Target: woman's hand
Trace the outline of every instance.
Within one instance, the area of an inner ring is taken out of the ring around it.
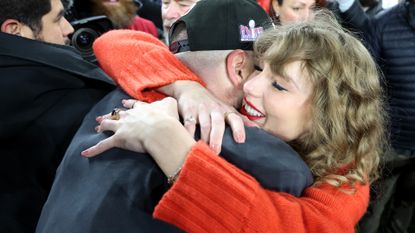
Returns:
[[[201,132],[201,139],[210,145],[212,150],[219,154],[220,152],[226,123],[231,127],[234,140],[239,143],[245,142],[245,132],[243,119],[236,109],[226,104],[214,96],[205,88],[198,83],[193,81],[185,81],[181,80],[161,88],[162,92],[174,97],[177,100],[179,113],[182,117],[184,126],[193,137],[194,135],[197,122],[200,126]],[[126,107],[129,107],[128,102],[127,103]]]
[[[137,152],[147,152],[144,142],[153,135],[157,133],[158,128],[165,124],[164,122],[178,121],[177,101],[171,97],[149,104],[138,101],[134,103],[135,108],[125,111],[120,111],[116,113],[120,119],[111,119],[111,113],[97,118],[99,124],[96,128],[96,132],[111,131],[115,132],[112,136],[87,149],[82,152],[82,155],[86,157],[92,157],[114,147],[121,148]]]

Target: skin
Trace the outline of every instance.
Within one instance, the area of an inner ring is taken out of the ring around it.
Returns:
[[[272,134],[281,138],[285,141],[290,141],[298,138],[309,130],[311,122],[310,113],[310,96],[312,92],[312,86],[307,81],[307,74],[302,70],[300,61],[296,61],[286,65],[284,71],[285,75],[274,74],[267,63],[264,64],[264,69],[261,73],[256,72],[251,79],[246,82],[244,86],[245,95],[243,105],[241,112],[260,127]]]
[[[200,0],[162,0],[162,7],[161,11],[162,13],[163,29],[165,36],[165,38],[168,38],[168,33],[173,23],[179,18],[184,15],[192,9],[192,7]]]
[[[286,24],[292,22],[303,21],[307,20],[312,19],[312,14],[315,7],[315,0],[283,0],[283,1],[282,5],[278,5],[278,1],[274,0],[273,2],[272,0],[272,6],[274,10],[279,16],[279,17],[281,24]]]
[[[121,111],[117,120],[110,119],[110,114],[99,119],[98,132],[107,131],[113,131],[114,135],[85,150],[81,154],[86,157],[93,157],[111,148],[116,147],[138,152],[148,152],[154,159],[167,176],[173,175],[186,159],[186,155],[195,143],[193,138],[178,120],[178,113],[177,101],[171,97],[149,104],[142,102],[135,102],[132,109],[125,111]],[[301,62],[291,62],[284,67],[284,76],[273,74],[266,62],[262,72],[255,72],[252,78],[245,83],[244,88],[246,100],[252,101],[252,106],[263,112],[260,117],[254,119],[258,126],[274,135],[280,136],[287,141],[295,139],[308,131],[311,123],[309,98],[313,87],[306,80],[307,75],[301,68]],[[246,114],[249,118],[253,114]],[[123,105],[128,107],[131,103]]]
[[[2,31],[8,33],[21,36],[30,39],[38,40],[54,44],[68,45],[70,41],[69,40],[68,35],[74,32],[74,30],[70,23],[64,18],[64,8],[60,0],[51,0],[51,11],[46,14],[41,18],[42,30],[37,34],[28,26],[14,19],[9,19],[4,22],[1,27]]]

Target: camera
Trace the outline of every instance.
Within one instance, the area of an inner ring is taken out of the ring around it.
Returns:
[[[86,60],[95,63],[97,63],[96,57],[95,57],[92,46],[94,41],[101,35],[110,30],[114,28],[110,20],[105,16],[95,16],[91,17],[84,18],[79,20],[71,21],[71,25],[72,25],[74,29],[74,33],[70,37],[71,45],[80,52],[82,57]]]

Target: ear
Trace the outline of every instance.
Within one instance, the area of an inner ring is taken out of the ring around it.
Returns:
[[[278,2],[279,1],[272,1],[271,6],[273,9],[277,17],[278,15],[279,17],[280,6]]]
[[[251,64],[250,58],[246,52],[240,49],[237,49],[228,54],[227,58],[226,59],[226,65],[228,76],[230,80],[234,86],[242,86],[244,82],[248,77],[251,74],[245,71],[248,65]]]
[[[12,19],[6,19],[1,26],[1,32],[7,33],[15,35],[20,35],[21,33],[22,25],[18,20]]]

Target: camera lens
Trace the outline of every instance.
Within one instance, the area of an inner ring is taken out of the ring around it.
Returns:
[[[76,44],[80,46],[79,47],[85,48],[85,47],[87,48],[91,46],[93,39],[93,34],[92,36],[89,32],[83,31],[85,32],[80,33],[78,37],[76,39]]]
[[[71,40],[72,40],[72,45],[84,55],[87,56],[89,55],[93,55],[93,51],[92,46],[95,39],[99,36],[97,32],[90,28],[81,28],[74,33]]]

